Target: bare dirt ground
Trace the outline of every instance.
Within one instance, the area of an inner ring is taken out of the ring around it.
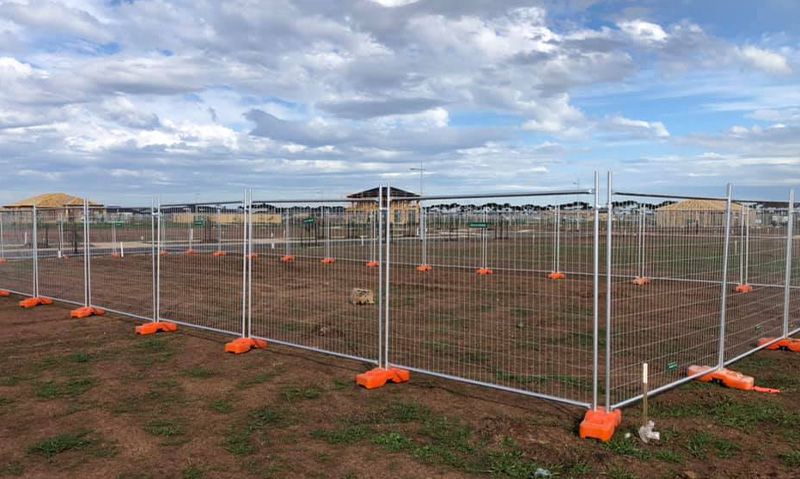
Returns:
[[[607,445],[579,439],[576,433],[582,410],[415,374],[410,383],[369,391],[357,388],[352,378],[368,366],[278,346],[237,357],[222,353],[224,338],[183,329],[177,334],[136,338],[131,321],[110,316],[80,320],[68,319],[68,307],[58,304],[22,311],[13,296],[0,302],[0,477],[167,478],[288,477],[370,478],[375,477],[532,477],[540,466],[558,477],[663,478],[682,477],[800,477],[800,354],[762,351],[736,365],[739,370],[756,376],[760,385],[783,388],[783,395],[773,396],[727,390],[713,385],[691,384],[652,399],[651,410],[664,439],[658,444],[646,446],[624,435],[639,426],[639,407],[625,408],[625,421],[614,441]]]

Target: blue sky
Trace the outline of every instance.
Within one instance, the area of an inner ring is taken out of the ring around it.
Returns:
[[[246,187],[256,188],[259,197],[338,196],[382,183],[417,190],[418,176],[409,168],[425,165],[426,192],[438,194],[529,190],[590,185],[593,171],[613,170],[620,190],[720,196],[730,181],[739,197],[782,199],[800,180],[800,1],[621,1],[357,0],[336,2],[307,0],[241,1],[0,1],[0,203],[43,192],[64,191],[112,204],[148,203],[155,193],[165,201],[233,199]]]

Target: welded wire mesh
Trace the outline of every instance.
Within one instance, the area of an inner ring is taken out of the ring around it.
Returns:
[[[416,222],[407,223],[393,202],[389,212],[390,220],[389,361],[398,366],[466,381],[585,404],[592,400],[593,300],[593,240],[594,212],[587,206],[593,202],[586,194],[579,197],[586,205],[575,206],[575,195],[472,200],[452,198],[422,202],[426,227],[423,231]],[[566,273],[566,279],[555,280],[547,278],[556,266]],[[431,271],[421,271],[417,268],[423,257],[423,245]],[[422,230],[428,237],[419,238]]]
[[[378,264],[367,265],[377,253],[378,210],[376,201],[272,202],[259,201],[253,211],[253,250],[251,315],[252,335],[274,341],[349,357],[374,361],[378,360],[380,268]]]
[[[786,217],[787,225],[790,220],[793,224],[791,264],[790,271],[791,271],[789,285],[790,283],[788,315],[786,322],[786,327],[789,334],[794,335],[800,333],[800,228],[800,215],[796,209],[798,205],[795,205],[792,215]],[[781,221],[779,216],[775,221]]]
[[[89,237],[90,246],[89,265],[91,290],[90,305],[150,320],[154,314],[154,293],[153,289],[155,260],[154,253],[154,220],[150,206],[120,210],[98,208],[90,208]]]
[[[641,369],[644,362],[649,364],[649,388],[653,390],[683,380],[690,365],[718,365],[726,210],[724,200],[694,206],[691,202],[670,206],[670,201],[642,196],[619,198],[611,212],[611,269],[609,277],[604,270],[602,290],[606,289],[609,278],[611,282],[610,385],[609,400],[615,403],[633,398],[641,393]],[[605,329],[599,334],[603,347],[607,347]],[[607,253],[607,230],[603,235],[603,254]]]
[[[242,204],[218,206],[213,204],[162,208],[160,226],[161,247],[159,256],[160,314],[162,319],[225,333],[242,334],[244,287],[244,234],[245,216]]]
[[[0,289],[27,295],[34,295],[33,232],[33,212],[30,208],[23,210],[0,210]]]
[[[83,207],[65,207],[61,208],[40,208],[36,209],[38,249],[38,271],[39,295],[69,303],[83,305],[85,301],[85,292]]]
[[[745,204],[735,212],[737,228],[732,228],[728,279],[729,277],[726,317],[725,360],[729,361],[757,348],[759,339],[780,337],[783,332],[784,314],[787,222],[773,221],[774,213],[758,212],[751,204]],[[784,211],[778,212],[778,216],[786,215]]]

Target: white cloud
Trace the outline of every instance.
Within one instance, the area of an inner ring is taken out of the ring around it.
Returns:
[[[392,8],[404,6],[416,3],[421,0],[370,0],[373,2],[388,8]]]
[[[657,138],[662,139],[670,137],[670,133],[662,122],[657,121],[653,122],[631,119],[620,116],[613,116],[607,120],[605,127],[614,132],[621,133],[639,138]]]
[[[637,19],[619,22],[617,26],[635,42],[648,45],[664,43],[668,39],[668,35],[660,25],[642,20]]]
[[[750,65],[758,69],[768,73],[785,75],[790,74],[792,70],[785,57],[779,53],[749,45],[738,50],[739,54],[744,61]]]

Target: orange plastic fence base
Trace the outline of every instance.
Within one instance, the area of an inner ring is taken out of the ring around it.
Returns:
[[[608,412],[603,408],[587,411],[583,420],[580,425],[580,437],[583,439],[589,438],[607,442],[611,440],[617,428],[622,423],[622,411],[618,409]]]
[[[0,297],[5,297],[10,296],[10,292],[5,290],[0,290]]]
[[[196,255],[199,253],[195,250],[190,248],[190,249],[185,250],[184,253],[186,255]]]
[[[267,349],[267,341],[250,338],[239,338],[226,344],[224,349],[226,353],[241,354],[246,353],[253,349]]]
[[[714,382],[732,389],[778,394],[780,390],[768,388],[758,387],[754,385],[754,378],[726,368],[721,369],[701,376],[696,379],[702,382]],[[706,366],[699,366],[693,365],[688,368],[687,375],[691,376],[697,374],[701,374],[706,371],[711,371],[713,368]]]
[[[750,293],[754,290],[753,289],[752,285],[748,284],[740,284],[736,286],[735,291],[738,293],[747,294],[745,293]]]
[[[566,279],[566,274],[562,272],[552,272],[548,274],[548,278],[552,280],[562,280]]]
[[[293,255],[284,255],[283,257],[282,255],[281,261],[285,263],[289,263],[294,262],[295,258]]]
[[[256,253],[251,253],[244,256],[248,259],[254,259],[258,258],[258,254]]]
[[[215,251],[213,254],[214,257],[222,257],[227,255],[227,253],[223,251]]]
[[[771,350],[780,350],[800,353],[800,339],[787,338],[779,340],[768,346],[764,349]],[[763,338],[758,341],[758,346],[762,346],[775,340],[775,338]]]
[[[335,263],[336,260],[333,258],[325,258],[320,261],[324,264],[331,264]]]
[[[0,258],[0,264],[3,264],[7,262],[7,259],[3,258]]]
[[[139,335],[150,335],[155,334],[161,332],[173,332],[177,331],[178,327],[176,324],[168,322],[152,322],[135,327],[135,333]]]
[[[160,252],[160,256],[166,256],[170,254],[169,251],[164,250]]]
[[[636,278],[632,280],[632,284],[636,285],[637,286],[645,286],[650,284],[651,283],[651,279],[646,277],[636,277]]]
[[[397,368],[376,368],[356,376],[356,384],[370,390],[384,386],[387,382],[400,383],[404,383],[410,381],[410,372],[406,370]]]
[[[476,270],[476,273],[479,275],[490,275],[494,274],[493,270],[492,270],[489,268],[480,268]]]
[[[23,300],[19,302],[19,306],[27,309],[36,307],[40,305],[49,305],[53,303],[52,299],[47,298],[43,297],[34,297],[28,298]]]
[[[429,264],[422,264],[416,267],[416,269],[417,271],[422,272],[428,272],[432,270],[433,269],[431,265]]]
[[[375,268],[379,267],[379,262],[375,261],[370,261],[366,263],[366,267],[371,268]]]
[[[111,254],[112,259],[113,258],[122,258],[121,254],[116,252],[115,252]]]
[[[105,311],[99,308],[86,306],[72,310],[70,314],[70,318],[79,318],[77,319],[86,318],[92,316],[103,316],[105,313]]]

